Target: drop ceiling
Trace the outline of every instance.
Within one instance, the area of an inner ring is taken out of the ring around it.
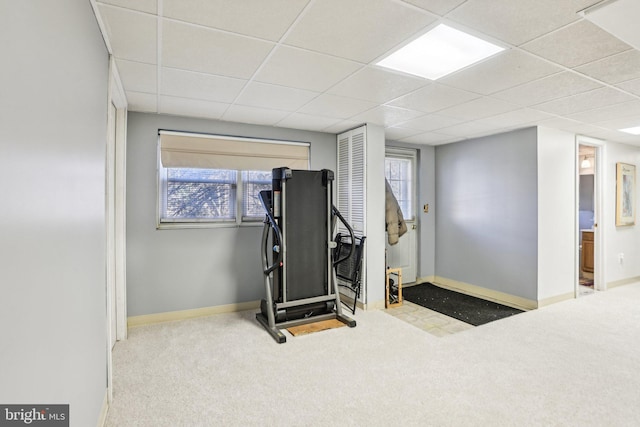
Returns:
[[[583,135],[640,146],[640,137],[622,133],[616,129],[640,125],[640,52],[584,17],[584,10],[602,2],[598,0],[136,0],[91,0],[110,52],[114,56],[131,111],[170,114],[333,133],[338,133],[368,121],[383,126],[388,139],[417,144],[435,145],[537,125],[545,126]],[[433,81],[379,67],[374,64],[392,51],[424,33],[441,22],[503,46],[506,50],[480,63]]]

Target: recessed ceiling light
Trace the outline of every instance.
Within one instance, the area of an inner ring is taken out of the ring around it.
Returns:
[[[376,65],[434,80],[442,77],[493,55],[505,49],[503,48],[443,24],[441,24],[417,39],[401,48],[380,61]]]
[[[635,135],[640,135],[640,126],[636,126],[636,127],[627,128],[623,129],[619,129],[619,131],[620,131]]]

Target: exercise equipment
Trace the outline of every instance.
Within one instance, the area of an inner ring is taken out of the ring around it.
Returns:
[[[259,198],[266,212],[262,237],[262,263],[266,296],[261,302],[261,309],[256,318],[279,344],[287,341],[280,329],[323,320],[337,319],[350,327],[356,327],[356,322],[343,314],[334,266],[344,261],[352,255],[353,249],[340,259],[334,260],[334,250],[337,246],[333,238],[336,221],[340,220],[354,239],[353,230],[332,203],[334,173],[326,169],[318,171],[296,170],[285,168],[272,169],[272,189],[260,191]],[[269,245],[270,233],[272,237]]]

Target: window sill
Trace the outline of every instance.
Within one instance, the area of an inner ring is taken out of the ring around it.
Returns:
[[[163,222],[157,223],[156,228],[158,230],[190,229],[206,229],[229,228],[259,227],[264,226],[262,221],[251,222],[244,222],[240,223],[232,222]]]

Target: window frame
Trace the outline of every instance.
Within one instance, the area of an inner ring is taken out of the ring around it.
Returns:
[[[156,158],[157,159],[156,174],[156,229],[207,228],[222,228],[255,227],[262,226],[265,218],[250,217],[244,215],[244,203],[245,183],[242,177],[244,170],[230,169],[235,171],[236,175],[236,181],[232,190],[235,191],[235,218],[231,219],[199,218],[187,218],[181,219],[163,218],[163,214],[167,208],[167,169],[162,164],[160,131],[159,129]],[[302,145],[311,146],[308,142],[257,139],[251,138],[229,137],[244,141],[254,141],[290,145]],[[310,162],[310,151],[307,160],[307,169],[309,168]],[[193,135],[192,133],[186,132],[175,132],[187,135]],[[215,138],[221,136],[215,135],[211,136]],[[245,170],[249,172],[256,170]]]
[[[243,171],[235,170],[236,178],[235,184],[232,184],[232,189],[235,193],[235,213],[234,218],[187,218],[181,219],[163,218],[163,214],[167,208],[167,172],[169,168],[165,168],[158,162],[158,175],[157,215],[157,229],[188,228],[210,228],[250,226],[262,226],[264,218],[245,216],[244,207],[245,180],[243,180]]]

